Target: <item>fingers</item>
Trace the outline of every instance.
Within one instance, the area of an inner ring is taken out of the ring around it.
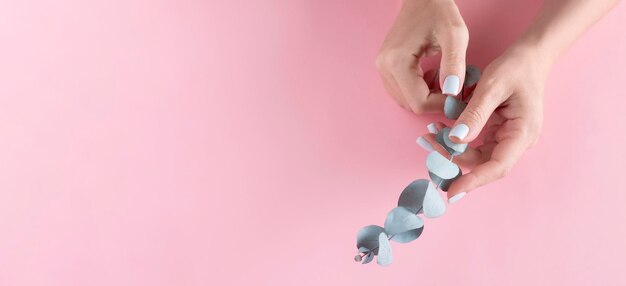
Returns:
[[[406,55],[388,55],[395,52],[385,52],[380,55],[376,63],[387,90],[403,107],[407,107],[416,114],[439,111],[443,108],[445,97],[439,93],[431,93],[430,88],[423,77],[423,73],[419,65],[419,59],[410,53],[403,53]]]
[[[448,191],[448,198],[452,198],[458,194],[467,193],[477,188],[502,178],[506,176],[516,162],[520,159],[522,155],[527,149],[529,145],[528,141],[528,137],[523,131],[522,123],[515,121],[517,120],[507,121],[503,127],[506,131],[501,135],[496,137],[501,137],[495,145],[491,153],[490,159],[484,163],[477,166],[469,173],[462,176],[451,185]]]
[[[443,109],[445,98],[442,94],[436,93],[431,93],[427,84],[422,77],[407,71],[399,71],[393,75],[398,83],[399,88],[412,111],[417,114],[420,114],[434,112],[439,112]]]
[[[494,85],[487,83],[482,85],[480,81],[474,93],[467,106],[455,123],[455,124],[450,133],[450,138],[453,142],[460,143],[467,143],[473,141],[479,134],[496,108],[504,101],[505,96],[505,92]]]
[[[411,111],[409,106],[394,80],[390,79],[390,75],[382,74],[381,72],[381,78],[384,86],[388,94],[391,95],[398,104],[399,105],[403,108],[408,111]]]
[[[444,123],[440,122],[434,122],[436,123],[431,123],[427,125],[428,132],[432,134],[436,134],[444,128],[447,127]]]
[[[463,154],[454,157],[454,162],[463,168],[472,168],[477,165],[485,162],[489,157],[493,148],[493,146],[486,145],[482,145],[477,148],[468,147]],[[441,122],[435,122],[427,125],[428,134],[424,134],[417,139],[416,142],[420,147],[428,152],[437,151],[449,158],[449,152],[436,140],[437,134],[444,128],[448,126]]]
[[[407,103],[413,112],[417,114],[427,113],[442,110],[445,101],[445,97],[441,94],[437,93],[431,93],[428,84],[423,78],[424,74],[419,66],[419,59],[413,56],[412,55],[413,61],[411,64],[395,66],[390,72],[397,83],[399,88]]]
[[[442,93],[449,95],[456,95],[461,91],[461,87],[464,81],[466,66],[466,54],[469,38],[469,33],[464,23],[459,23],[458,25],[454,25],[447,27],[445,32],[440,36],[439,40],[442,52],[440,66],[440,82]]]
[[[470,169],[486,161],[481,150],[468,147],[464,153],[460,155],[454,157],[454,162],[461,167],[464,168]],[[448,151],[436,141],[436,134],[424,134],[417,139],[416,142],[420,147],[428,152],[436,151],[445,156],[450,157]]]

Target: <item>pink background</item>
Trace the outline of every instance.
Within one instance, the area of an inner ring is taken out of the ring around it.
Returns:
[[[376,52],[399,7],[399,1],[172,1],[0,1],[0,132],[0,285],[626,285],[626,194],[624,190],[625,124],[626,8],[623,3],[582,38],[556,65],[547,87],[544,130],[539,145],[527,153],[509,177],[474,192],[454,206],[441,219],[427,220],[423,236],[411,244],[392,244],[395,260],[391,268],[354,264],[355,233],[362,225],[381,224],[405,185],[417,178],[426,178],[425,153],[415,145],[415,138],[426,131],[425,125],[442,116],[415,116],[403,111],[386,95],[373,64]],[[500,53],[522,30],[539,6],[538,1],[475,0],[458,3],[472,34],[467,60],[483,66]]]

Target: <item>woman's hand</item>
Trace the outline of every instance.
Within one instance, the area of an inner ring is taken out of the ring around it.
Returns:
[[[506,52],[487,67],[468,105],[455,124],[450,133],[451,141],[467,143],[475,139],[484,130],[484,144],[476,149],[471,149],[454,161],[472,170],[452,183],[448,191],[449,202],[454,203],[470,191],[505,176],[526,150],[537,142],[542,122],[542,96],[545,82],[552,65],[564,50],[570,45],[588,28],[617,4],[618,0],[600,0],[588,1],[566,0],[547,1],[533,22],[519,39]],[[434,141],[430,140],[432,146],[437,146]]]
[[[472,190],[505,176],[527,149],[533,146],[537,141],[541,128],[543,115],[542,111],[543,89],[552,63],[551,59],[541,58],[533,47],[513,46],[486,68],[466,108],[456,122],[449,135],[452,141],[465,143],[473,141],[483,131],[483,144],[477,148],[470,148],[463,154],[454,159],[460,166],[472,170],[452,183],[447,193],[451,204]],[[429,134],[422,137],[442,153],[446,154],[438,145],[433,134]],[[443,128],[441,123],[433,125],[438,129]]]
[[[380,50],[376,63],[388,93],[403,107],[412,111],[417,114],[436,111],[441,112],[445,98],[441,93],[430,93],[429,84],[438,75],[430,74],[425,77],[424,73],[420,66],[420,58],[442,53],[439,76],[441,89],[444,94],[458,94],[463,83],[465,74],[465,58],[469,37],[467,28],[454,1],[450,0],[406,0],[393,26],[389,32]]]

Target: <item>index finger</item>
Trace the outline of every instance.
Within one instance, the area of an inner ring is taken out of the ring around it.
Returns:
[[[508,136],[499,141],[494,148],[490,159],[484,163],[477,166],[469,173],[463,175],[457,180],[452,183],[447,193],[449,200],[453,202],[450,198],[462,193],[467,193],[477,188],[502,178],[506,176],[515,163],[519,160],[528,147],[527,141],[520,126],[521,122],[514,122],[521,119],[517,119],[506,122],[514,126],[509,126],[512,130],[507,132]]]

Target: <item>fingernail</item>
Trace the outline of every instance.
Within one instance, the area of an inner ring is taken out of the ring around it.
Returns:
[[[450,132],[449,135],[450,139],[452,137],[456,137],[460,140],[462,140],[468,135],[469,131],[469,127],[465,124],[459,124],[455,126],[454,126]]]
[[[417,138],[416,143],[421,147],[427,151],[430,152],[434,150],[432,145],[426,140],[422,137],[421,136]]]
[[[461,192],[452,197],[448,200],[449,204],[453,204],[463,198],[467,193],[465,192]]]
[[[445,78],[442,89],[442,93],[444,94],[456,96],[458,94],[459,90],[460,83],[460,79],[458,76],[454,75],[450,75]]]
[[[437,134],[439,131],[435,125],[434,123],[430,123],[427,127],[428,131],[433,134]]]

